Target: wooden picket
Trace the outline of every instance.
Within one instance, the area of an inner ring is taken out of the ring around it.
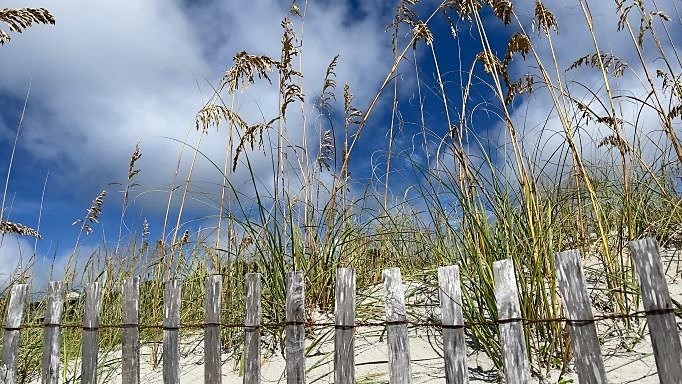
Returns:
[[[512,260],[507,259],[494,262],[493,269],[495,284],[495,295],[498,312],[500,339],[505,375],[506,384],[526,383],[530,382],[530,369],[521,319],[521,311],[518,296],[518,290]]]
[[[179,340],[181,288],[179,280],[168,280],[165,284],[164,298],[163,343],[163,378],[165,384],[179,384],[180,371],[179,356]]]
[[[656,242],[645,238],[630,245],[648,323],[660,381],[664,383],[679,383],[682,376],[682,349],[672,304]],[[555,254],[558,285],[575,353],[574,365],[580,383],[606,383],[607,379],[578,251],[568,251]],[[530,381],[530,371],[515,272],[511,259],[495,261],[492,267],[494,279],[504,376],[507,383],[526,383]],[[438,280],[442,327],[443,367],[447,383],[468,383],[468,378],[459,269],[456,265],[438,269]],[[383,287],[389,363],[388,376],[391,383],[408,383],[412,381],[411,373],[408,323],[403,286],[399,268],[383,270]],[[355,383],[355,332],[356,278],[354,269],[339,268],[336,275],[334,366],[334,383]],[[305,332],[306,327],[304,277],[303,272],[297,271],[286,275],[285,298],[285,373],[288,384],[304,384],[306,379]],[[123,384],[140,384],[140,277],[125,279],[122,286],[123,299],[121,375]],[[261,384],[261,279],[259,274],[251,273],[245,275],[244,362],[243,383],[248,384]],[[222,383],[222,366],[220,341],[222,276],[215,275],[206,277],[204,337],[204,382],[214,384]],[[59,382],[60,362],[59,356],[61,324],[64,300],[64,285],[60,282],[49,282],[46,298],[41,383],[55,384]],[[169,279],[165,284],[163,330],[163,383],[179,383],[181,373],[179,359],[181,281]],[[28,285],[16,284],[9,291],[4,330],[2,360],[0,364],[0,384],[15,383],[18,350],[24,303],[28,294]],[[81,383],[97,383],[99,317],[101,302],[101,287],[98,281],[85,286],[85,303],[83,323]]]
[[[574,250],[556,254],[555,257],[559,287],[567,316],[573,348],[575,352],[575,365],[580,383],[591,384],[606,383],[606,376],[592,311],[583,272],[579,262],[579,253]]]
[[[101,287],[99,282],[93,282],[86,287],[85,294],[85,312],[83,324],[82,354],[81,375],[81,384],[97,384],[97,369],[99,345],[98,340],[98,331],[101,302]]]
[[[221,357],[220,334],[220,327],[222,280],[222,276],[218,275],[206,277],[205,317],[204,340],[204,357],[205,384],[219,384],[222,382],[221,373]]]
[[[64,296],[64,286],[62,282],[58,281],[53,281],[48,284],[48,288],[46,308],[44,323],[45,329],[44,333],[42,367],[42,383],[47,384],[57,384],[59,381],[60,357],[59,359],[60,339],[60,326],[63,309]]]
[[[261,380],[261,369],[260,338],[261,332],[260,328],[261,314],[261,285],[260,274],[254,273],[250,273],[246,275],[246,297],[245,334],[245,344],[244,348],[245,362],[245,368],[243,382],[245,384],[260,384]]]
[[[354,338],[356,289],[356,278],[354,270],[349,268],[339,268],[336,272],[335,313],[335,323],[336,327],[335,334],[335,346],[334,367],[335,371],[334,382],[337,384],[351,384],[355,383],[354,345]]]
[[[304,277],[302,272],[291,272],[287,275],[286,286],[286,315],[285,319],[287,323],[285,327],[286,336],[285,341],[286,374],[287,380],[287,384],[305,384],[305,329],[304,324],[305,320],[304,307],[305,303],[304,298]]]
[[[18,348],[20,340],[20,328],[23,317],[23,310],[28,288],[28,284],[16,284],[11,289],[9,303],[7,306],[7,314],[5,324],[3,342],[2,365],[2,373],[5,384],[14,384],[15,382]]]
[[[387,325],[389,365],[389,382],[396,384],[409,384],[411,380],[410,354],[406,312],[404,297],[404,289],[401,278],[400,270],[397,268],[383,270],[386,321]]]
[[[464,331],[464,319],[462,309],[462,299],[459,270],[457,266],[439,267],[438,276],[441,309],[441,313],[443,328],[442,333],[446,382],[451,383],[464,384],[468,383],[468,374],[466,362],[466,349]]]
[[[140,384],[140,344],[139,324],[140,294],[140,279],[138,276],[124,280],[123,285],[123,318],[122,341],[122,381],[129,384]]]
[[[673,311],[673,306],[665,279],[664,269],[658,251],[658,247],[653,239],[644,239],[630,243],[632,258],[634,262],[647,319],[659,377],[662,383],[682,383],[682,348]]]

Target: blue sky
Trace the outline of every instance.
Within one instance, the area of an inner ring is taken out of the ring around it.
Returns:
[[[79,230],[70,224],[85,215],[85,210],[102,188],[108,191],[102,225],[85,243],[95,246],[116,241],[122,196],[120,187],[110,183],[125,182],[130,154],[139,142],[143,156],[136,166],[141,170],[126,221],[131,233],[138,232],[144,218],[149,218],[154,239],[160,236],[159,230],[182,145],[172,139],[196,143],[199,135],[194,129],[195,116],[238,51],[279,56],[281,21],[289,9],[290,0],[252,0],[235,7],[234,1],[124,0],[106,3],[81,0],[45,1],[6,1],[2,7],[44,6],[52,11],[58,23],[54,26],[34,26],[22,34],[13,34],[13,40],[0,49],[0,171],[4,178],[22,107],[30,85],[30,93],[8,190],[4,219],[38,227],[44,238],[38,244],[39,257],[59,259],[70,252]],[[384,30],[393,17],[394,3],[382,0],[344,1],[310,1],[304,23],[293,17],[295,31],[303,40],[303,91],[310,101],[319,92],[326,66],[335,55],[340,55],[337,71],[337,108],[341,105],[343,83],[349,83],[355,96],[354,106],[364,110],[392,65],[391,34]],[[447,21],[439,15],[430,26],[436,38],[435,48],[455,116],[461,101],[461,83],[480,48],[475,28],[460,20],[457,40],[451,38]],[[593,52],[578,3],[555,0],[545,2],[557,15],[561,30],[555,41],[560,66],[565,68],[577,57]],[[382,154],[386,147],[386,126],[390,123],[391,89],[387,90],[362,136],[350,168],[361,189],[373,160],[382,168]],[[420,145],[414,66],[407,62],[400,66],[399,109],[406,126],[395,139],[399,150],[422,162],[425,157]],[[562,145],[553,137],[537,137],[530,133],[549,119],[551,108],[541,94],[517,101],[514,116],[528,132],[528,144],[548,149],[539,156],[551,157],[552,149]],[[422,43],[417,51],[427,126],[441,136],[447,127],[438,93],[430,93],[426,87],[436,88],[431,52]],[[637,60],[623,34],[614,34],[616,19],[613,2],[589,2],[598,23],[597,32],[604,50],[615,52],[632,63]],[[494,147],[499,145],[499,120],[484,105],[492,96],[485,85],[474,87],[469,106],[482,108],[474,113],[477,132]],[[252,121],[277,105],[277,96],[260,85],[238,96],[237,110]],[[221,177],[209,162],[200,158],[193,177],[198,193],[213,194]],[[4,239],[0,251],[5,273],[19,252],[33,252],[33,240]],[[392,190],[398,197],[407,186],[419,180],[405,160],[396,160]],[[224,133],[212,131],[202,139],[202,151],[219,164],[223,161]],[[509,32],[486,10],[493,46],[503,52]],[[184,219],[204,218],[216,212],[199,197],[188,206]],[[270,160],[256,152],[250,154],[256,174],[266,181],[272,172]],[[519,17],[530,20],[535,1],[514,1]],[[588,84],[600,81],[594,74],[579,71],[570,78]],[[247,186],[248,172],[240,171],[232,176],[236,187]],[[430,0],[416,6],[421,16],[431,12],[438,2]],[[531,63],[518,62],[512,69],[517,76],[532,70]],[[673,0],[657,3],[674,16]],[[478,65],[476,85],[484,84],[485,75]],[[400,47],[406,45],[407,30],[401,30]],[[190,159],[185,153],[181,169],[186,170]],[[207,218],[198,225],[211,225],[213,219]],[[679,37],[679,23],[670,28]],[[314,121],[314,110],[308,110],[310,121]],[[622,87],[636,87],[625,80]],[[539,54],[546,58],[549,52],[540,50]],[[586,146],[588,155],[595,149]]]

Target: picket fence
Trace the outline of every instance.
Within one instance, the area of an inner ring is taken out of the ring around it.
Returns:
[[[654,239],[644,239],[629,244],[637,274],[659,376],[660,383],[682,383],[682,349],[662,263]],[[607,379],[578,251],[559,252],[555,256],[559,287],[574,348],[574,365],[580,383],[606,383]],[[493,263],[499,330],[506,383],[529,383],[530,372],[513,263],[508,259]],[[447,383],[466,383],[468,379],[459,274],[457,265],[438,269],[444,358],[444,372]],[[410,356],[404,294],[399,268],[383,270],[386,326],[389,357],[389,383],[411,383]],[[355,308],[355,271],[343,268],[336,271],[334,383],[355,383],[354,348]],[[305,330],[303,273],[291,272],[287,276],[286,293],[285,341],[286,379],[288,384],[305,383],[305,359],[304,350]],[[139,316],[140,278],[136,277],[125,281],[123,287],[122,361],[122,383],[127,384],[140,384],[140,331]],[[220,336],[222,276],[208,276],[206,280],[204,338],[204,383],[221,383]],[[260,384],[261,283],[259,274],[246,274],[246,314],[243,326],[245,333],[245,366],[243,384]],[[162,370],[164,383],[177,384],[180,378],[179,351],[180,307],[181,287],[179,281],[171,280],[165,284],[164,303]],[[50,282],[44,324],[44,338],[41,383],[59,383],[60,322],[63,306],[63,283]],[[5,321],[0,383],[14,384],[23,309],[28,289],[26,284],[12,286]],[[97,378],[100,285],[96,282],[86,286],[82,347],[81,383],[96,384]]]

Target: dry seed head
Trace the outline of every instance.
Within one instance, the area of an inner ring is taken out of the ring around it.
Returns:
[[[612,73],[615,77],[619,77],[623,75],[624,71],[628,66],[626,62],[619,58],[609,53],[599,53],[595,52],[595,53],[581,57],[572,63],[567,70],[572,70],[582,66],[588,66],[593,68],[600,69],[602,63],[607,73]]]
[[[393,21],[387,26],[386,30],[394,29],[394,31],[398,29],[401,24],[406,24],[413,27],[419,22],[419,18],[412,8],[412,6],[419,2],[418,0],[401,0],[396,8],[395,15]]]
[[[336,82],[336,76],[335,69],[337,65],[338,61],[339,55],[336,55],[329,64],[326,70],[321,95],[318,101],[317,106],[320,110],[325,111],[331,108],[331,101],[336,100],[335,91],[337,83]]]
[[[293,0],[290,6],[289,13],[294,16],[301,17],[303,17],[299,6],[297,5],[295,0]]]
[[[225,120],[238,129],[243,131],[247,130],[248,125],[239,115],[228,108],[220,105],[212,104],[207,104],[197,114],[195,121],[196,129],[204,133],[208,133],[210,127],[214,126],[217,128],[222,120]]]
[[[607,146],[615,147],[623,154],[630,152],[630,148],[627,142],[619,136],[611,135],[604,138],[598,145],[598,147]]]
[[[513,12],[513,8],[512,4],[510,0],[489,0],[490,4],[493,9],[493,13],[506,25],[511,24],[511,16]]]
[[[617,117],[607,116],[602,116],[597,118],[596,122],[609,126],[612,130],[617,131],[621,129],[623,124],[623,120]]]
[[[93,201],[91,205],[87,210],[87,220],[93,223],[98,223],[102,212],[103,203],[107,193],[106,190],[102,190],[98,195]]]
[[[22,224],[4,220],[0,222],[0,234],[4,234],[11,233],[16,234],[22,236],[28,236],[40,239],[42,238],[38,231]]]
[[[254,84],[256,75],[260,79],[265,79],[271,83],[271,81],[268,74],[273,71],[274,68],[278,67],[279,63],[267,56],[260,56],[252,55],[242,51],[233,57],[234,65],[225,74],[221,83],[221,89],[226,85],[230,93],[236,92],[241,86]]]
[[[295,35],[290,21],[288,18],[284,18],[281,25],[283,32],[281,43],[282,44],[281,57],[281,61],[277,63],[277,65],[284,79],[282,80],[287,80],[294,76],[303,76],[299,72],[295,71],[292,66],[293,60],[298,54],[299,50],[295,43]]]
[[[442,8],[450,8],[455,10],[459,14],[460,18],[471,20],[473,14],[478,12],[482,7],[482,6],[479,0],[449,0],[442,3]]]
[[[545,7],[542,1],[538,0],[536,3],[535,11],[534,13],[535,17],[533,21],[533,29],[537,29],[540,33],[541,30],[545,35],[548,35],[550,30],[555,30],[553,31],[558,32],[558,24],[555,16],[549,9]]]
[[[483,51],[478,53],[475,59],[482,62],[484,65],[484,71],[487,73],[501,73],[503,70],[503,66],[499,59],[492,53],[488,51]]]
[[[351,105],[353,97],[353,95],[350,90],[350,87],[348,83],[344,83],[344,111],[345,111],[347,115],[350,109],[351,109]]]
[[[656,74],[657,78],[663,79],[661,88],[664,92],[672,88],[673,93],[679,98],[682,98],[682,83],[680,79],[682,75],[677,75],[673,74],[671,75],[662,71],[663,70],[657,69]]]
[[[189,230],[185,230],[179,242],[180,245],[184,245],[189,243],[190,235],[190,234]]]
[[[0,21],[9,26],[9,31],[12,32],[21,33],[25,29],[31,27],[34,23],[39,24],[55,24],[55,20],[52,14],[45,8],[32,8],[10,9],[5,8],[0,10]],[[0,28],[0,45],[3,45],[11,40],[11,38],[9,34]]]
[[[245,235],[242,239],[240,243],[239,248],[243,248],[247,247],[252,244],[253,244],[253,238],[249,235]]]
[[[82,228],[89,236],[93,231],[91,224],[99,223],[99,219],[101,215],[102,211],[103,202],[107,192],[103,189],[98,195],[92,202],[90,206],[86,211],[87,213],[85,219],[79,219],[73,222],[72,225],[82,223]]]
[[[362,112],[358,109],[352,106],[352,102],[353,96],[348,85],[347,82],[344,86],[344,102],[345,122],[345,126],[348,127],[352,125],[357,125],[361,123],[362,116]]]
[[[295,77],[302,78],[303,74],[293,68],[292,64],[294,58],[298,55],[299,49],[295,44],[295,35],[291,26],[291,22],[286,18],[282,21],[281,25],[284,30],[281,43],[282,43],[281,60],[278,66],[280,73],[280,92],[282,96],[282,103],[280,109],[280,117],[285,118],[287,106],[297,100],[303,103],[304,97],[301,87],[297,84],[290,80]]]
[[[514,53],[519,53],[524,59],[529,52],[531,48],[531,43],[529,38],[524,34],[516,32],[510,39],[507,46],[507,50],[505,56],[505,61],[508,62],[512,60]]]
[[[321,138],[318,158],[317,161],[320,167],[320,171],[324,167],[327,171],[331,171],[331,165],[335,155],[334,136],[332,130],[326,130]]]
[[[246,129],[241,136],[240,141],[236,149],[234,158],[233,159],[233,170],[235,170],[237,165],[240,154],[245,150],[247,146],[250,146],[253,151],[257,142],[259,148],[263,148],[263,135],[265,130],[272,127],[274,123],[278,121],[280,117],[276,117],[265,123],[261,123],[249,126]]]
[[[148,239],[150,234],[150,226],[148,221],[146,217],[143,222],[142,229],[142,235],[144,239]]]
[[[534,84],[534,80],[533,76],[529,75],[525,75],[520,78],[515,82],[510,84],[507,90],[507,94],[505,98],[505,103],[509,104],[512,102],[516,95],[528,93],[532,92]]]
[[[682,116],[682,104],[679,104],[672,108],[668,114],[668,119],[672,120],[681,116]]]
[[[128,181],[129,181],[140,172],[140,169],[135,169],[135,164],[142,156],[139,143],[136,146],[134,151],[131,156],[129,163]]]
[[[413,36],[414,34],[413,43],[413,49],[415,49],[418,41],[423,40],[430,47],[433,43],[433,35],[427,25],[423,21],[419,21],[413,28]]]

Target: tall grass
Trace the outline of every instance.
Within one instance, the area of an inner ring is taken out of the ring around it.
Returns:
[[[135,274],[143,274],[142,324],[160,324],[164,280],[177,277],[183,281],[182,323],[197,323],[203,318],[203,278],[214,273],[224,275],[224,322],[241,322],[244,302],[243,274],[256,271],[263,275],[263,321],[282,322],[284,315],[284,285],[287,271],[304,271],[308,317],[333,310],[335,268],[355,267],[361,292],[377,285],[383,267],[400,267],[405,279],[419,281],[428,293],[437,289],[431,273],[440,265],[458,264],[462,271],[465,318],[473,323],[496,319],[492,262],[511,257],[516,268],[523,316],[530,319],[559,318],[563,311],[554,276],[554,252],[576,248],[589,260],[604,287],[598,291],[601,312],[633,312],[638,304],[633,267],[626,256],[627,241],[652,235],[664,244],[676,241],[682,221],[682,204],[676,187],[682,151],[677,134],[682,107],[681,65],[675,41],[668,28],[668,19],[681,20],[639,2],[617,2],[612,9],[639,62],[630,65],[602,48],[609,42],[599,41],[588,0],[577,1],[594,53],[577,55],[568,69],[559,60],[555,45],[561,21],[542,1],[518,12],[512,0],[446,1],[426,11],[413,0],[400,0],[392,25],[393,65],[364,109],[357,106],[348,83],[339,91],[335,71],[343,57],[331,57],[317,99],[304,94],[301,55],[306,49],[300,36],[307,8],[294,2],[289,16],[283,20],[280,57],[239,52],[217,85],[213,97],[196,113],[197,143],[185,147],[193,158],[188,174],[181,176],[179,164],[175,177],[185,181],[169,189],[169,202],[161,239],[151,243],[148,223],[124,245],[120,229],[115,248],[105,246],[92,256],[81,276],[67,275],[67,284],[106,278],[102,319],[115,323],[120,317],[120,280]],[[204,155],[201,146],[208,135],[226,141],[224,159],[209,159],[218,174],[216,225],[210,237],[183,228],[183,203],[190,197],[193,168]],[[534,372],[567,367],[572,349],[563,324],[548,322],[528,325],[526,335]],[[393,101],[383,162],[366,178],[352,175],[370,161],[358,148],[380,100]],[[235,110],[240,95],[257,82],[270,86],[279,99],[276,110],[264,111],[261,121],[249,121]],[[458,42],[461,35],[443,33],[443,23],[455,31],[466,28],[478,54],[452,67],[451,54],[436,47]],[[501,368],[497,328],[483,326],[467,329],[469,338]],[[22,334],[22,377],[35,377],[38,368],[40,336],[28,330]],[[519,104],[549,99],[544,127],[534,132],[517,117]],[[398,116],[416,115],[421,145],[399,148]],[[141,151],[138,146],[131,157],[120,219],[123,228]],[[234,329],[223,330],[224,349],[238,366],[243,334]],[[65,361],[77,361],[79,332],[67,329],[61,354]],[[272,165],[271,179],[264,180],[255,172],[256,148],[265,152]],[[81,223],[83,234],[91,231],[104,200],[100,194]],[[271,352],[283,349],[282,332],[267,329],[263,342]],[[619,90],[615,83],[624,75],[641,81],[638,95]],[[581,69],[599,74],[597,84],[581,84],[567,75]],[[528,136],[558,135],[564,143],[553,149],[528,140]],[[152,345],[152,359],[158,364],[159,330],[145,330],[141,338]],[[102,349],[112,351],[119,345],[118,333],[106,331],[101,338]],[[415,88],[419,98],[414,108],[401,100],[401,87]],[[643,325],[633,320],[615,321],[625,338]],[[649,124],[659,125],[666,142],[647,143]],[[64,321],[78,323],[83,303],[78,298]],[[37,325],[43,309],[39,305],[31,307],[27,322]],[[182,201],[174,227],[170,223],[171,199]],[[371,306],[358,308],[361,318],[381,317]],[[238,171],[248,174],[249,188],[233,184]],[[428,122],[424,115],[434,113],[441,109],[442,121]],[[645,56],[643,44],[655,47],[656,60]],[[64,378],[78,376],[75,366],[66,364]],[[401,189],[401,174],[410,171],[409,188]],[[590,145],[601,153],[597,158],[584,154]],[[644,112],[653,114],[657,120],[638,120]],[[330,334],[312,333],[317,343]],[[396,76],[403,71],[414,71],[414,76]],[[453,88],[452,72],[461,74]],[[481,125],[499,127],[493,134]],[[622,111],[636,109],[634,118]],[[517,78],[520,67],[529,73]],[[475,95],[484,95],[483,108]],[[312,105],[318,116],[308,114]]]

